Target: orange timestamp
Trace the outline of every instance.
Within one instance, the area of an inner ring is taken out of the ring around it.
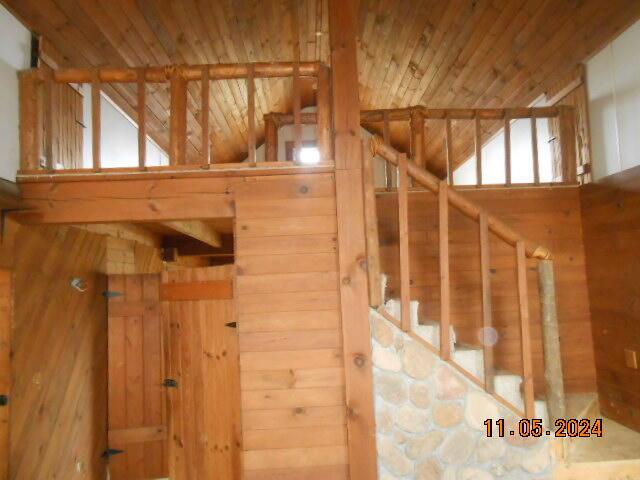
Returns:
[[[493,437],[495,433],[499,437],[511,436],[530,437],[540,437],[547,436],[576,438],[599,437],[603,437],[603,426],[601,418],[591,419],[557,419],[554,423],[555,429],[545,429],[542,419],[536,418],[531,419],[521,419],[513,430],[505,430],[505,419],[488,419],[484,422],[487,437]]]

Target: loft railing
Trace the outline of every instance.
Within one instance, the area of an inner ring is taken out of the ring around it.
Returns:
[[[529,149],[531,157],[530,176],[533,180],[529,185],[538,185],[550,183],[541,181],[538,123],[542,118],[550,121],[552,152],[552,183],[576,184],[577,178],[575,112],[572,107],[564,106],[533,108],[434,109],[419,106],[405,108],[361,111],[361,124],[366,125],[381,125],[382,139],[390,146],[392,125],[398,123],[408,124],[410,134],[409,155],[418,166],[425,168],[427,164],[427,151],[433,153],[434,140],[428,136],[425,128],[427,121],[443,146],[446,168],[445,175],[450,185],[454,184],[454,171],[457,161],[463,161],[475,155],[476,185],[483,185],[483,173],[486,168],[483,158],[483,148],[498,132],[504,135],[503,147],[505,181],[502,185],[510,186],[514,183],[512,173],[519,158],[514,158],[512,144],[513,121],[529,121],[530,140]],[[271,123],[275,132],[279,126],[294,123],[294,116],[290,114],[269,114],[267,125]],[[385,184],[389,190],[397,187],[396,171],[385,162]],[[304,124],[314,124],[322,119],[313,112],[304,112],[298,120]],[[463,139],[468,139],[469,148],[462,148],[457,159],[455,155],[454,143]],[[277,145],[277,133],[272,138],[272,143]],[[459,128],[454,132],[454,121]]]
[[[170,92],[168,157],[169,163],[168,169],[211,168],[226,166],[212,163],[210,118],[211,112],[210,83],[221,80],[244,80],[246,85],[247,118],[247,166],[256,166],[256,80],[287,77],[292,79],[293,114],[295,127],[295,143],[298,151],[301,144],[301,78],[308,77],[317,79],[317,108],[318,114],[317,131],[321,164],[332,160],[331,146],[330,77],[328,67],[316,62],[296,63],[211,64],[205,65],[132,68],[67,69],[63,70],[36,69],[23,72],[20,77],[21,89],[21,173],[77,173],[100,172],[105,170],[101,153],[101,92],[107,85],[124,83],[137,85],[137,102],[134,119],[138,125],[138,166],[133,168],[108,168],[109,171],[135,171],[158,170],[164,167],[150,167],[147,163],[147,114],[150,103],[148,84],[168,84]],[[60,84],[91,84],[91,127],[92,149],[91,168],[64,169],[54,159],[54,125],[56,121],[53,104],[53,86]],[[187,159],[187,128],[188,94],[190,82],[200,82],[200,113],[201,143],[197,161]]]
[[[445,180],[440,180],[386,143],[380,137],[374,136],[369,149],[363,148],[365,219],[367,235],[367,259],[370,289],[370,304],[410,335],[438,353],[442,359],[451,362],[456,368],[507,406],[528,418],[535,417],[534,406],[535,400],[528,289],[526,266],[527,259],[534,259],[539,263],[540,294],[543,324],[546,388],[548,407],[551,418],[561,418],[564,413],[564,399],[557,327],[557,317],[551,252],[542,246],[529,242],[500,220],[468,200]],[[453,361],[451,349],[451,300],[449,232],[450,206],[477,223],[480,255],[481,289],[481,324],[484,332],[493,327],[489,233],[514,249],[517,283],[517,290],[524,405],[524,412],[520,412],[513,404],[495,394],[492,382],[495,372],[493,343],[483,341],[484,379],[480,379]],[[410,312],[410,254],[408,205],[410,178],[438,197],[438,230],[440,313],[440,337],[437,349],[412,331]],[[380,284],[380,259],[374,178],[374,158],[376,154],[398,171],[398,219],[400,295],[400,319],[395,319],[384,307]]]

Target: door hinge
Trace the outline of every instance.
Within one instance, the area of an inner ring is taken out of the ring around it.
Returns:
[[[122,296],[125,294],[122,292],[115,291],[105,290],[107,291],[103,291],[103,296],[107,298],[113,298]]]
[[[233,328],[237,328],[237,322],[233,321],[235,322],[229,322],[225,324],[226,327]]]
[[[178,384],[177,380],[168,378],[169,379],[165,379],[162,385],[167,388],[178,388]]]
[[[124,453],[124,450],[115,449],[111,448],[107,448],[102,454],[102,458],[104,458],[108,459],[113,456],[116,455]]]

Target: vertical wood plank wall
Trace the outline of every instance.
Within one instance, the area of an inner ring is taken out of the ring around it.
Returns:
[[[335,182],[333,174],[247,178],[245,183],[235,186],[236,210],[236,300],[240,351],[244,468],[246,480],[264,480],[278,478],[314,480],[335,480],[347,478],[347,450],[342,343],[338,293]]]
[[[107,384],[106,367],[107,355],[106,304],[102,293],[105,288],[105,278],[95,273],[101,267],[105,253],[104,237],[76,229],[63,227],[34,227],[18,229],[13,267],[15,274],[15,312],[12,345],[13,354],[12,363],[13,389],[11,405],[10,479],[90,479],[105,478],[105,465],[101,455],[106,447],[106,432]],[[69,286],[73,276],[82,277],[87,283],[87,290],[82,293]],[[4,243],[3,250],[11,245]]]
[[[587,269],[595,350],[595,357],[600,405],[603,414],[630,427],[640,431],[640,370],[626,365],[624,351],[635,352],[636,359],[640,363],[640,304],[638,300],[640,296],[640,263],[639,259],[640,231],[640,167],[636,167],[611,176],[597,183],[584,186],[581,190],[581,194]]]
[[[533,189],[488,190],[465,190],[464,195],[511,226],[525,237],[549,248],[553,252],[556,271],[559,316],[562,346],[565,389],[570,392],[595,392],[595,374],[585,262],[578,188],[538,188]],[[455,329],[458,341],[479,346],[477,329],[482,326],[482,290],[478,225],[452,208],[450,215],[451,323]],[[432,321],[439,321],[440,299],[438,284],[438,220],[437,197],[429,193],[414,192],[409,194],[409,223],[411,287],[411,299],[421,301],[420,314]],[[517,291],[514,249],[490,234],[491,270],[491,296],[494,325],[501,337],[495,351],[495,368],[521,372]],[[381,271],[390,275],[388,298],[399,298],[396,194],[378,194],[378,211],[381,245]],[[527,270],[535,382],[537,392],[544,388],[544,374],[536,264],[529,260]]]

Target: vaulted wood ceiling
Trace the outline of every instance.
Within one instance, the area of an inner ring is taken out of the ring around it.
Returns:
[[[421,104],[431,107],[491,107],[528,105],[558,79],[603,45],[640,16],[640,1],[632,0],[360,0],[360,99],[363,108],[400,107]],[[328,0],[112,0],[108,2],[89,0],[0,0],[32,30],[44,36],[58,53],[61,65],[82,67],[264,61],[318,60],[328,62]],[[245,157],[247,114],[245,85],[240,81],[214,82],[212,114],[213,158],[220,163]],[[283,80],[263,80],[257,84],[257,120],[261,122],[263,112],[291,110],[290,86]],[[153,91],[148,128],[162,144],[166,140],[169,98],[166,86],[157,85]],[[199,137],[199,87],[193,84],[189,102],[189,128],[192,155],[196,154]],[[119,85],[107,91],[118,104],[135,118],[135,86]],[[303,104],[313,104],[312,86],[307,84]],[[402,131],[397,130],[395,141],[403,143]]]

